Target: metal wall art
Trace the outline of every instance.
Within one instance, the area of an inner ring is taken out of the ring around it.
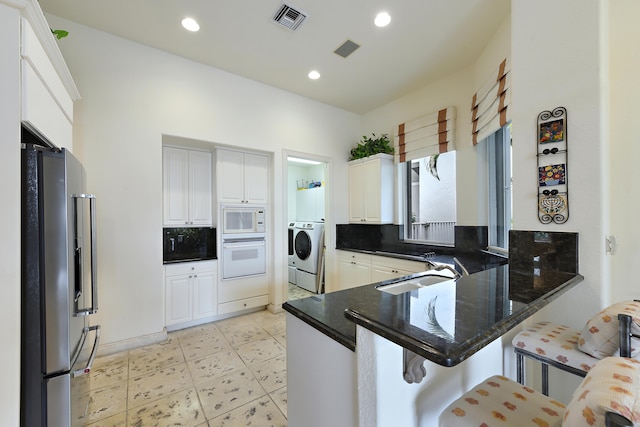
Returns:
[[[566,222],[569,217],[569,206],[567,173],[568,155],[567,130],[567,110],[563,107],[558,107],[551,111],[544,111],[539,114],[537,120],[537,144],[538,186],[538,219],[544,224],[554,223],[561,224]]]

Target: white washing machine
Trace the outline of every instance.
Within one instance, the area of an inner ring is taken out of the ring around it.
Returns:
[[[294,246],[294,240],[296,231],[295,227],[296,223],[294,222],[289,222],[288,225],[288,282],[296,285],[296,260]]]
[[[297,285],[311,292],[318,293],[322,290],[323,268],[324,246],[324,223],[316,222],[299,222],[295,223],[294,244],[294,248],[296,272],[296,285]]]

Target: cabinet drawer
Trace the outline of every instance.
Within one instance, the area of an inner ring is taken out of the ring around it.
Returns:
[[[398,270],[403,270],[413,272],[420,272],[424,271],[428,269],[427,264],[424,262],[415,261],[391,257],[377,256],[373,256],[371,261],[373,265],[383,266]]]
[[[372,259],[372,255],[357,252],[343,251],[337,251],[340,259],[346,260],[350,260],[356,262],[366,263],[370,264]]]
[[[198,261],[196,262],[187,262],[183,263],[169,264],[165,265],[165,276],[173,276],[191,274],[200,274],[198,273],[217,271],[217,261]]]
[[[218,305],[218,315],[228,314],[252,308],[268,305],[268,295],[261,296],[250,298],[224,303]]]

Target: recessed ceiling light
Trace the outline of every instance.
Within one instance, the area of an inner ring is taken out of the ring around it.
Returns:
[[[320,74],[318,71],[314,70],[313,70],[308,73],[308,77],[313,80],[319,79],[320,78]]]
[[[390,15],[386,12],[381,12],[375,17],[374,24],[378,27],[384,27],[388,25],[390,23],[391,19]]]
[[[186,17],[188,18],[184,18],[181,22],[183,27],[189,31],[195,32],[199,31],[200,27],[198,23],[192,18]]]

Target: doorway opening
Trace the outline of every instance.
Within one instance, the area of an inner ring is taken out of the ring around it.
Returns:
[[[325,288],[325,246],[326,236],[328,231],[326,227],[327,172],[328,162],[311,155],[288,153],[287,158],[287,274],[287,300],[301,298],[324,292]]]

